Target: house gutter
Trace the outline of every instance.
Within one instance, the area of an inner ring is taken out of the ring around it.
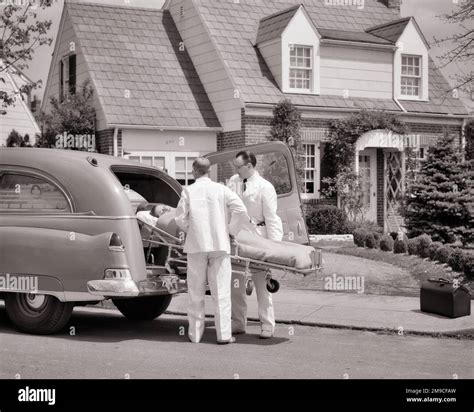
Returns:
[[[216,132],[220,132],[224,131],[222,127],[190,127],[168,126],[146,126],[140,125],[118,124],[109,124],[109,127],[113,128],[128,129],[150,130],[169,131],[187,131]]]
[[[398,111],[392,110],[388,110],[385,112],[397,114],[405,116],[416,117],[441,118],[458,119],[465,119],[465,115],[439,114],[430,113],[408,112],[405,109],[405,112],[401,113]],[[299,110],[303,111],[312,112],[335,112],[352,113],[357,112],[363,110],[362,108],[331,108],[325,107],[303,106],[296,106]],[[251,108],[264,109],[272,109],[274,106],[274,104],[268,103],[247,103],[247,107]],[[269,114],[270,118],[273,115]]]
[[[361,42],[342,40],[330,39],[324,38],[321,40],[321,44],[326,45],[346,46],[364,48],[375,49],[392,50],[396,50],[397,46],[396,45],[388,44],[371,43],[367,42]]]

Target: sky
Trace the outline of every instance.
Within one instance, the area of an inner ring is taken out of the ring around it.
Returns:
[[[441,38],[449,35],[459,29],[454,25],[450,25],[440,20],[439,16],[448,13],[455,8],[460,0],[403,0],[402,4],[401,13],[402,17],[411,16],[415,17],[428,42],[431,44],[434,36]],[[34,59],[29,68],[24,71],[32,80],[36,81],[40,79],[43,81],[43,89],[38,89],[36,94],[41,98],[46,84],[51,56],[53,51],[54,43],[50,47],[44,46],[36,50]],[[50,31],[51,37],[56,38],[64,2],[64,0],[53,0],[53,5],[42,12],[41,18],[52,20],[53,24]],[[130,6],[160,8],[165,0],[80,0],[84,2],[92,2],[105,4],[130,5]],[[445,76],[451,82],[455,73],[467,71],[466,66],[461,66],[454,64],[442,69]],[[436,62],[436,57],[442,54],[447,49],[448,45],[441,47],[432,47],[430,53]]]

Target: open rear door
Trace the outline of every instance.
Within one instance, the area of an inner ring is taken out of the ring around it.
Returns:
[[[212,174],[213,180],[227,184],[230,178],[237,173],[232,162],[238,153],[242,150],[247,150],[253,152],[257,158],[257,169],[262,177],[271,182],[274,186],[277,192],[278,198],[278,213],[282,220],[284,233],[284,240],[301,244],[309,244],[308,232],[303,212],[300,195],[296,179],[296,174],[293,156],[289,148],[283,142],[270,142],[256,145],[213,153],[206,156],[210,161],[212,165]]]

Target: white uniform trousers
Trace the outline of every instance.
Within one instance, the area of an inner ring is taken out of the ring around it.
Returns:
[[[272,298],[272,294],[266,289],[266,272],[252,272],[255,291],[257,295],[258,307],[258,313],[262,331],[266,331],[274,333],[275,325],[275,318]],[[232,298],[232,329],[235,331],[246,331],[247,309],[247,298],[245,284],[246,279],[244,275],[233,273],[232,278],[231,292]],[[243,270],[243,268],[235,266],[234,269],[239,270]]]
[[[231,325],[231,262],[230,255],[225,252],[211,252],[209,253],[192,253],[187,255],[188,269],[187,277],[188,287],[188,317],[189,323],[188,336],[192,342],[199,343],[203,335],[205,327],[205,300],[206,284],[209,283],[210,288],[215,307],[215,325],[217,336],[219,342],[230,340],[232,336]]]

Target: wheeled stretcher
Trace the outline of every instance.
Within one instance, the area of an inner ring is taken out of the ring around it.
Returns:
[[[321,251],[312,247],[286,242],[275,242],[258,236],[249,232],[242,231],[235,238],[231,238],[231,256],[233,272],[245,276],[247,294],[251,295],[253,288],[253,276],[266,276],[267,290],[272,293],[276,293],[279,289],[279,282],[272,277],[272,270],[277,270],[289,273],[299,274],[304,276],[318,272],[321,268]],[[153,248],[161,247],[168,251],[159,265],[152,266],[156,270],[162,270],[169,274],[177,275],[186,273],[187,261],[184,250],[184,234],[180,233],[171,214],[166,217],[155,218],[139,214],[138,219],[141,225],[143,241],[148,262]]]

